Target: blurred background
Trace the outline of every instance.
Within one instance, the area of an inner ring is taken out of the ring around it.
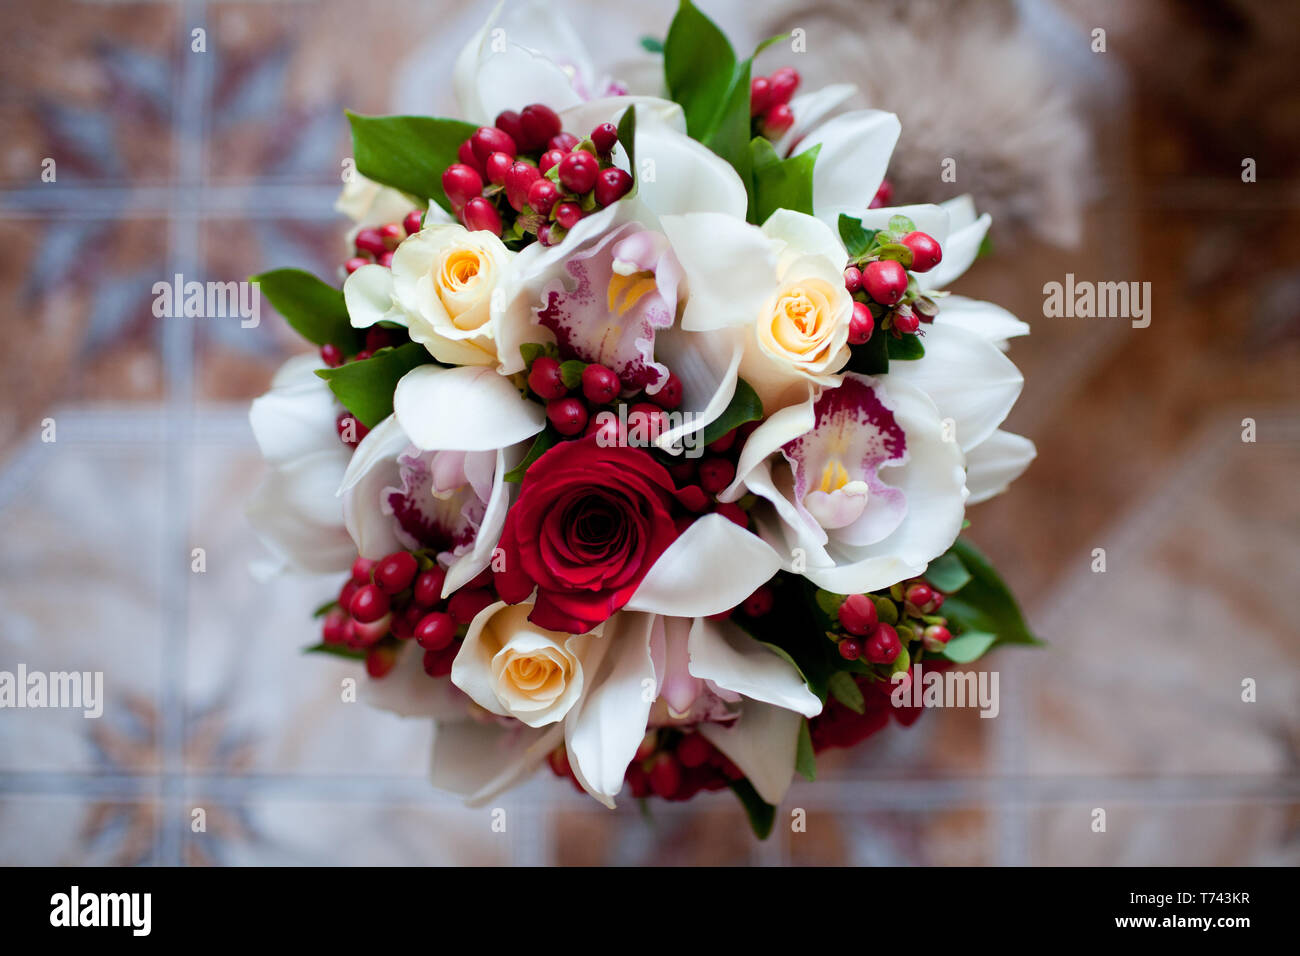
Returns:
[[[0,354],[0,669],[104,671],[103,718],[62,710],[0,710],[0,864],[98,864],[1293,864],[1300,862],[1300,643],[1293,618],[1300,560],[1300,9],[1228,0],[1030,0],[789,3],[713,0],[700,4],[743,49],[779,30],[805,29],[808,53],[768,50],[760,66],[796,65],[807,87],[855,81],[863,103],[899,112],[905,130],[889,174],[897,202],[934,201],[968,191],[994,218],[989,251],[954,288],[1004,305],[1034,327],[1011,351],[1027,382],[1007,426],[1036,440],[1040,457],[1009,494],[972,510],[970,534],[1004,572],[1048,648],[1001,651],[979,665],[1000,671],[1001,714],[933,710],[907,730],[893,725],[853,752],[823,756],[818,783],[796,782],[769,842],[756,843],[730,793],[610,813],[545,773],[505,797],[507,833],[492,833],[487,810],[465,810],[426,784],[429,727],[339,701],[339,683],[356,665],[299,651],[318,638],[309,610],[332,595],[336,581],[253,582],[247,565],[262,553],[242,514],[262,470],[245,411],[281,362],[302,346],[267,305],[257,329],[230,319],[155,318],[151,308],[155,281],[233,281],[270,267],[297,266],[330,277],[345,257],[342,219],[332,211],[349,142],[342,111],[451,113],[451,60],[489,12],[489,2],[95,2],[6,0],[0,64],[0,318],[9,344]],[[664,35],[675,3],[554,0],[585,33],[597,62],[619,76],[648,68],[638,37]],[[1152,283],[1152,323],[1044,317],[1043,285],[1075,278]],[[807,833],[789,833],[790,808],[807,809]],[[957,183],[939,181],[941,159],[957,159]],[[1092,831],[1095,808],[1106,810],[1106,833]],[[1244,679],[1256,681],[1257,700],[1242,702]]]

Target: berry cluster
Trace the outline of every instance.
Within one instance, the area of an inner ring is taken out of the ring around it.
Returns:
[[[423,215],[420,209],[414,209],[403,218],[402,224],[390,223],[377,227],[365,227],[359,230],[354,240],[356,255],[346,262],[344,268],[349,275],[365,265],[374,263],[386,267],[391,267],[393,251],[406,238],[420,231]]]
[[[484,608],[496,600],[490,569],[484,572],[444,600],[442,593],[446,573],[427,552],[396,551],[376,561],[358,557],[334,604],[323,617],[322,642],[364,653],[367,672],[372,678],[383,678],[394,666],[402,641],[414,640],[424,651],[424,669],[431,677],[447,676],[469,623]]]
[[[618,140],[618,130],[608,122],[595,127],[584,141],[563,129],[559,115],[542,104],[531,104],[519,112],[508,110],[497,116],[494,127],[481,127],[458,148],[458,161],[443,172],[442,185],[463,226],[472,230],[483,230],[524,245],[534,237],[544,245],[557,244],[577,222],[595,210],[614,203],[628,193],[634,183],[630,173],[612,164],[611,154]]]
[[[909,272],[924,273],[938,265],[943,258],[940,244],[927,233],[915,229],[913,223],[904,216],[894,216],[887,229],[875,231],[862,254],[852,259],[844,271],[845,286],[855,301],[849,336],[850,345],[862,345],[869,341],[876,326],[892,332],[895,337],[918,332],[922,320],[931,320],[939,310],[933,299],[923,294]]]
[[[750,105],[753,133],[773,141],[777,140],[789,130],[795,119],[789,103],[800,82],[800,75],[794,68],[784,67],[765,77],[761,76],[752,78],[750,88]]]
[[[883,669],[879,677],[905,668],[924,651],[940,653],[952,637],[943,618],[936,615],[944,600],[944,594],[919,579],[894,586],[885,594],[856,594],[847,596],[839,605],[837,613],[837,630],[827,631],[827,636],[836,642],[840,656],[849,661],[862,659]]]
[[[692,730],[679,730],[672,727],[648,730],[625,774],[632,796],[639,799],[654,796],[674,801],[688,800],[702,790],[716,791],[724,789],[745,776],[736,765],[700,734]],[[582,789],[570,766],[565,749],[562,745],[548,755],[548,765],[557,777],[569,777],[581,793]]]

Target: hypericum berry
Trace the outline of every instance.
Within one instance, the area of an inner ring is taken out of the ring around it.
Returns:
[[[544,222],[539,225],[536,232],[537,238],[542,246],[547,247],[554,245],[557,241],[555,232],[552,229],[552,223]]]
[[[934,590],[929,586],[923,583],[918,583],[912,585],[905,590],[905,600],[915,606],[916,608],[924,610],[934,598]]]
[[[484,162],[484,166],[488,180],[495,185],[503,185],[505,181],[507,172],[511,165],[515,162],[514,157],[504,152],[499,151],[490,154]]]
[[[683,457],[667,467],[676,487],[682,488],[697,482],[697,467],[695,459]]]
[[[876,664],[892,664],[901,653],[902,645],[895,629],[891,625],[881,622],[865,642],[863,648],[865,655],[870,662]]]
[[[526,151],[533,152],[561,133],[562,127],[560,118],[554,110],[542,104],[531,104],[523,109],[520,114],[520,122],[523,132]]]
[[[877,623],[877,610],[870,598],[862,594],[854,594],[848,596],[840,606],[838,613],[838,619],[841,626],[849,633],[856,636],[864,636],[870,633]]]
[[[629,430],[635,430],[645,441],[656,441],[668,427],[668,422],[663,410],[659,406],[646,402],[639,402],[630,407],[627,414],[627,423]]]
[[[521,212],[528,203],[528,198],[531,186],[541,180],[541,174],[536,167],[529,163],[519,161],[513,163],[507,170],[504,181],[507,199],[510,204],[517,212]]]
[[[759,76],[751,80],[750,102],[751,117],[756,117],[765,111],[771,103],[771,81],[766,77]]]
[[[552,149],[543,153],[540,157],[538,163],[539,171],[544,174],[561,161],[566,153],[558,149]]]
[[[388,223],[379,227],[379,233],[385,244],[386,248],[390,251],[396,248],[399,243],[405,238],[405,232],[399,224],[395,223]]]
[[[838,642],[837,648],[842,658],[850,661],[859,659],[862,655],[863,649],[863,643],[859,638],[853,637],[849,637]]]
[[[358,556],[351,567],[351,581],[359,587],[371,582],[371,574],[378,561]]]
[[[507,133],[495,127],[479,127],[470,139],[471,148],[476,159],[486,167],[487,160],[494,152],[502,152],[513,158],[517,151],[516,143]]]
[[[615,167],[611,167],[599,172],[595,184],[595,199],[602,206],[607,206],[619,200],[630,191],[633,183],[632,176],[625,170]]]
[[[447,604],[447,612],[457,624],[468,624],[477,614],[496,600],[492,592],[485,589],[473,589],[463,588],[451,596]]]
[[[489,567],[480,571],[477,575],[464,585],[465,588],[473,590],[490,588],[493,584],[495,577],[494,571]]]
[[[666,410],[673,410],[679,407],[683,399],[683,389],[681,381],[674,373],[670,373],[669,377],[656,393],[649,396],[650,400],[660,407]]]
[[[558,150],[566,154],[577,146],[579,141],[577,137],[570,133],[566,132],[562,132],[550,138],[546,145],[548,150]]]
[[[891,183],[887,180],[882,180],[868,208],[879,208],[887,206],[891,204],[893,196],[893,188]]]
[[[526,198],[527,204],[539,215],[549,215],[552,208],[562,195],[556,184],[547,179],[540,177],[529,186]]]
[[[415,628],[414,637],[418,645],[426,650],[435,651],[441,650],[451,644],[455,637],[457,628],[456,623],[449,614],[441,612],[431,612],[420,619]]]
[[[431,677],[443,677],[450,674],[456,655],[451,647],[438,651],[426,651],[422,661],[425,672]]]
[[[676,794],[681,785],[681,766],[673,755],[662,751],[655,759],[649,772],[650,785],[653,791],[662,798],[670,798]]]
[[[708,762],[712,754],[713,747],[701,734],[697,732],[684,734],[676,746],[675,753],[678,760],[684,767],[693,768],[702,766]]]
[[[568,391],[564,385],[560,368],[560,363],[555,359],[548,356],[540,356],[534,360],[528,376],[528,383],[531,390],[541,398],[547,401],[564,397]]]
[[[771,611],[774,605],[774,598],[772,590],[766,585],[762,585],[751,594],[742,604],[742,608],[745,614],[750,617],[762,617]]]
[[[729,486],[735,477],[735,466],[729,459],[720,457],[709,457],[702,460],[699,466],[699,473],[700,485],[708,494],[717,494]]]
[[[366,436],[370,429],[348,412],[342,412],[336,420],[336,430],[343,443],[349,447],[355,448]]]
[[[901,244],[910,249],[913,256],[912,271],[923,274],[938,265],[942,259],[942,251],[938,242],[930,235],[921,231],[913,231],[902,237]]]
[[[937,653],[943,650],[951,639],[952,635],[948,629],[942,625],[929,625],[922,633],[922,639],[924,647],[928,651]]]
[[[413,235],[420,231],[423,217],[423,212],[419,209],[414,209],[404,217],[402,225],[407,235]]]
[[[378,325],[370,327],[367,331],[365,339],[365,349],[374,352],[384,348],[395,346],[401,343],[403,335],[396,330]]]
[[[359,588],[353,596],[349,607],[349,611],[354,619],[363,624],[375,622],[387,614],[390,608],[389,596],[378,586],[374,584],[368,584]]]
[[[622,447],[625,443],[626,436],[622,429],[617,415],[609,411],[601,411],[595,415],[591,416],[584,432],[584,436],[597,435],[597,444],[601,447]]]
[[[395,595],[411,586],[418,570],[418,564],[414,556],[406,551],[396,551],[381,559],[374,569],[373,578],[376,585],[389,595]]]
[[[322,641],[327,644],[346,644],[349,634],[349,615],[343,608],[335,607],[326,614],[322,626]]]
[[[454,209],[458,210],[464,207],[470,200],[479,196],[483,188],[483,180],[478,170],[464,163],[458,163],[450,166],[443,172],[441,182],[445,192]]]
[[[600,170],[599,163],[595,156],[590,153],[580,150],[568,153],[558,165],[560,183],[571,192],[583,196],[594,187]]]
[[[389,644],[371,648],[366,654],[365,665],[368,676],[374,679],[380,679],[387,675],[394,668],[397,658],[397,652],[398,648]]]
[[[373,353],[369,349],[364,349],[353,356],[353,361],[363,361],[372,357]]]
[[[507,110],[500,113],[494,122],[494,126],[509,135],[518,148],[526,152],[531,151],[528,145],[528,138],[523,129],[520,114],[512,110]]]
[[[393,258],[393,254],[390,250],[377,257],[377,264],[385,268],[391,268]]]
[[[503,227],[500,215],[490,201],[482,197],[477,197],[470,200],[464,207],[463,214],[466,227],[472,231],[480,230],[489,232],[499,237],[502,233]]]
[[[782,103],[770,106],[760,119],[760,126],[763,133],[768,139],[777,140],[788,131],[793,125],[795,118],[793,113],[788,105]]]
[[[603,405],[608,404],[618,397],[621,386],[619,378],[611,369],[599,364],[590,364],[583,371],[581,379],[582,390],[585,398],[595,405]]]
[[[900,332],[906,334],[913,334],[918,331],[920,324],[920,319],[910,310],[901,310],[894,315],[894,327]]]
[[[354,240],[354,245],[359,252],[367,252],[377,256],[387,252],[388,248],[379,230],[373,227],[366,227],[359,230]]]
[[[570,766],[564,746],[562,745],[557,747],[548,754],[547,758],[547,762],[554,775],[561,777],[567,777],[571,772]]]
[[[854,301],[849,329],[848,340],[851,345],[858,345],[865,344],[870,339],[873,332],[874,320],[869,308],[865,303]]]
[[[861,289],[862,281],[862,274],[860,269],[856,266],[850,265],[844,271],[845,287],[850,294],[856,293]]]
[[[586,407],[579,399],[571,397],[556,398],[549,402],[546,409],[547,418],[555,429],[562,435],[567,437],[577,435],[585,429],[588,421],[588,413]]]
[[[863,286],[872,299],[883,305],[893,305],[900,301],[907,288],[908,282],[907,272],[901,264],[892,260],[878,260],[867,264],[863,272]]]
[[[349,258],[345,264],[345,271],[349,275],[356,271],[363,266],[370,264],[370,259],[361,256]]]
[[[592,130],[590,137],[597,150],[601,153],[609,153],[618,140],[617,128],[612,124],[607,122],[599,125]]]
[[[738,436],[738,429],[733,428],[722,436],[706,446],[709,451],[718,454],[723,454],[729,451],[734,445]]]
[[[352,616],[349,646],[357,648],[363,648],[372,645],[390,633],[391,613],[386,613],[373,622],[361,622]]]
[[[749,523],[748,515],[742,507],[736,503],[732,502],[718,503],[715,508],[715,513],[720,514],[740,527],[748,529]]]
[[[788,104],[797,89],[801,79],[798,71],[791,67],[782,67],[773,72],[769,78],[771,94],[770,104]]]
[[[586,215],[577,203],[565,201],[556,205],[553,210],[553,217],[558,224],[566,230],[570,229]]]
[[[322,361],[329,367],[334,368],[343,364],[344,358],[342,351],[338,346],[331,343],[327,343],[321,347],[320,353]]]

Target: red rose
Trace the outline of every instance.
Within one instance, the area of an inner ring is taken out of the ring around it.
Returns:
[[[548,450],[529,467],[522,482],[519,499],[509,511],[500,542],[506,569],[496,573],[495,582],[499,597],[510,603],[522,602],[538,589],[530,620],[542,628],[569,633],[586,633],[625,605],[656,560],[678,536],[672,513],[676,493],[670,473],[644,449],[622,446],[600,447],[594,435],[580,440],[562,442]]]

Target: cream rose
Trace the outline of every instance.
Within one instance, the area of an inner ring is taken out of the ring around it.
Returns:
[[[783,286],[764,306],[757,320],[756,335],[759,347],[767,357],[810,377],[815,377],[836,371],[848,360],[847,338],[852,312],[852,301],[840,276],[838,283],[823,277],[816,261],[803,260],[802,265],[813,267],[800,278],[783,278]]]
[[[508,605],[500,602],[485,608],[472,622],[452,668],[451,680],[478,704],[496,715],[513,717],[534,728],[561,721],[582,695],[584,683],[583,658],[590,642],[598,639],[595,634],[572,635],[541,629],[527,620],[531,604]]]

